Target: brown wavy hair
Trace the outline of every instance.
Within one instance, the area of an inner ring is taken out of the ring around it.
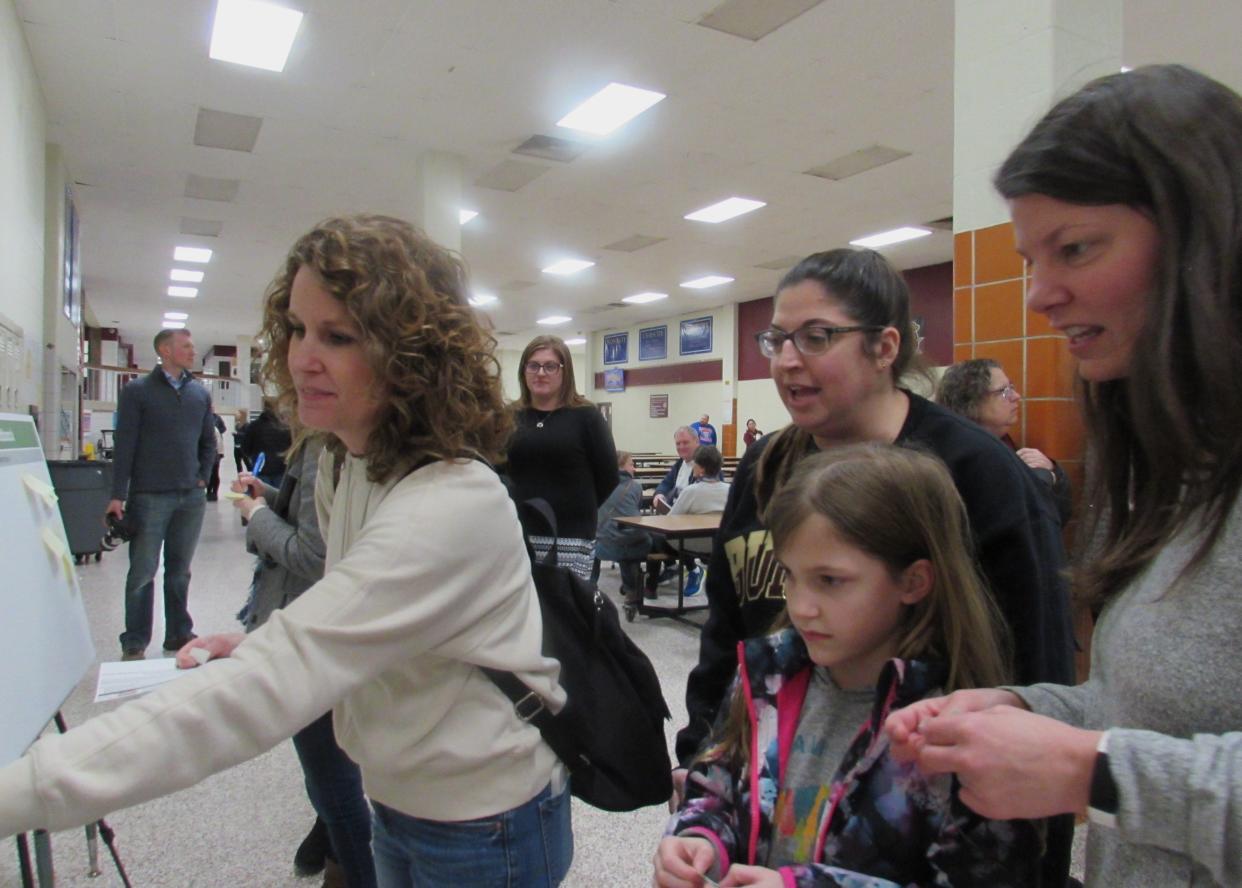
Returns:
[[[1204,532],[1199,547],[1184,569],[1187,573],[1201,563],[1218,540],[1242,488],[1242,439],[1233,423],[1242,411],[1242,248],[1242,96],[1195,70],[1177,65],[1155,65],[1097,79],[1057,104],[1015,148],[996,174],[995,187],[1006,200],[1037,194],[1080,206],[1125,205],[1149,216],[1160,232],[1155,284],[1146,295],[1146,321],[1135,344],[1127,377],[1079,385],[1088,434],[1087,538],[1100,547],[1075,570],[1075,592],[1098,606],[1121,591],[1147,567],[1165,545],[1182,531]]]
[[[532,408],[530,391],[525,376],[525,366],[534,353],[542,349],[550,349],[556,354],[562,366],[558,406],[565,407],[587,406],[592,403],[577,392],[571,354],[567,346],[561,338],[553,335],[540,335],[531,340],[523,351],[518,368],[518,379],[521,393],[517,406],[521,408]]]
[[[495,462],[512,427],[501,392],[495,339],[480,326],[466,300],[466,272],[460,260],[413,225],[399,219],[378,215],[357,215],[325,219],[297,241],[266,292],[262,330],[270,345],[262,366],[263,380],[276,389],[279,407],[297,434],[297,396],[288,367],[290,291],[295,274],[303,267],[313,270],[330,294],[341,302],[361,331],[363,349],[384,395],[380,416],[365,445],[369,479],[378,484],[405,473],[423,461],[477,456]],[[345,447],[336,436],[328,434],[326,446],[339,458]]]
[[[1002,615],[977,570],[966,508],[948,470],[938,458],[911,448],[885,444],[865,443],[845,446],[804,459],[772,499],[764,513],[777,557],[805,520],[814,514],[824,517],[843,540],[882,562],[896,581],[910,565],[924,558],[932,565],[933,582],[930,594],[904,609],[896,657],[934,661],[946,666],[945,694],[963,688],[996,687],[1011,678],[1010,649]],[[705,758],[722,758],[739,765],[749,760],[745,700],[736,688],[720,741],[704,753]],[[774,631],[790,623],[786,610],[773,626]]]

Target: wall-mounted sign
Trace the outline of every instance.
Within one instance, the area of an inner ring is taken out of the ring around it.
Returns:
[[[608,368],[603,371],[604,381],[604,389],[608,392],[624,392],[625,388],[624,369],[620,368]]]
[[[707,353],[712,352],[712,316],[697,318],[680,321],[680,345],[679,354],[684,355]]]
[[[649,418],[668,418],[668,394],[661,395],[651,395],[649,398]]]
[[[604,345],[603,364],[609,364],[624,363],[628,361],[628,332],[610,334],[604,335]]]
[[[664,360],[667,356],[667,324],[656,327],[644,328],[639,330],[639,361],[656,360]]]

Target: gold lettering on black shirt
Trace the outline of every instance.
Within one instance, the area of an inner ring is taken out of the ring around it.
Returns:
[[[723,543],[740,604],[761,599],[784,600],[783,586],[784,572],[775,558],[770,533],[763,528],[746,534],[730,538]]]

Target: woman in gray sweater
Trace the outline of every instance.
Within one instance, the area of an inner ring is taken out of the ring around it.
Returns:
[[[961,800],[987,817],[1028,818],[1086,810],[1089,818],[1086,870],[1087,886],[1242,885],[1242,666],[1236,648],[1242,633],[1242,509],[1242,439],[1236,432],[1242,397],[1242,98],[1221,84],[1180,66],[1151,66],[1097,80],[1057,105],[1003,163],[995,183],[1012,211],[1017,247],[1029,264],[1028,305],[1066,335],[1078,365],[1090,446],[1088,539],[1095,541],[1075,572],[1077,594],[1102,609],[1094,635],[1090,679],[1077,687],[1047,684],[998,690],[972,690],[917,704],[891,716],[886,726],[897,752],[931,772],[955,771],[962,784]]]

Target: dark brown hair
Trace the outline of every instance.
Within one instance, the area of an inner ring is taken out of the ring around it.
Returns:
[[[262,333],[271,343],[262,366],[263,378],[277,390],[279,409],[297,433],[296,394],[288,367],[290,291],[294,277],[304,267],[313,272],[329,293],[341,302],[362,333],[363,348],[384,394],[380,417],[365,446],[369,479],[381,483],[428,459],[449,459],[476,455],[496,461],[511,428],[501,392],[495,339],[480,326],[465,299],[465,270],[460,260],[406,221],[374,214],[327,219],[294,243],[281,270],[266,292]],[[326,446],[339,457],[345,448],[338,438],[328,435]]]
[[[1198,565],[1217,541],[1242,487],[1242,439],[1230,418],[1242,416],[1242,186],[1242,97],[1218,82],[1180,65],[1158,65],[1100,78],[1057,104],[1012,152],[995,177],[996,188],[1007,200],[1036,194],[1079,205],[1126,205],[1150,216],[1160,233],[1155,285],[1146,296],[1146,315],[1126,378],[1079,385],[1090,443],[1088,538],[1096,540],[1099,553],[1076,571],[1076,591],[1096,604],[1121,591],[1182,530],[1207,530],[1186,571]]]

